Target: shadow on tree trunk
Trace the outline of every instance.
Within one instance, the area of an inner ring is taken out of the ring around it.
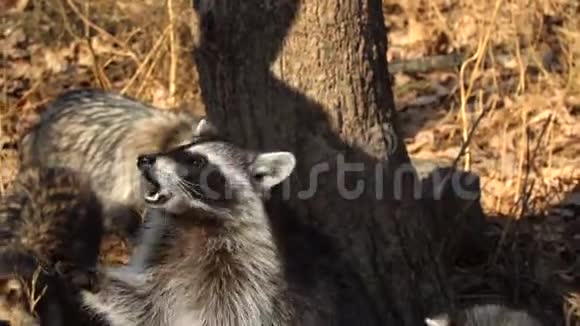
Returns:
[[[300,279],[300,284],[334,295],[332,313],[343,325],[421,325],[426,314],[449,306],[451,298],[436,254],[439,248],[432,238],[433,221],[428,218],[419,202],[421,188],[398,131],[386,59],[386,37],[380,0],[354,1],[325,0],[316,2],[248,0],[201,0],[193,2],[199,17],[201,38],[194,55],[199,70],[202,93],[208,116],[232,141],[244,147],[265,150],[288,150],[294,152],[298,160],[297,170],[289,182],[275,191],[268,206],[287,264],[287,277]]]

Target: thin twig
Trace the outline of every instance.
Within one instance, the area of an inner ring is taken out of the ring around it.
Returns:
[[[90,0],[85,0],[85,15],[86,17],[90,17]],[[84,36],[88,39],[90,36],[90,26],[85,22]]]
[[[3,146],[4,138],[5,137],[4,132],[4,124],[3,126],[5,110],[8,108],[9,103],[8,102],[8,82],[3,82],[2,99],[2,105],[0,109],[0,148]],[[2,70],[2,77],[4,81],[8,80],[8,74],[7,70],[8,70],[6,65],[2,65],[3,69]],[[1,56],[3,61],[6,62],[7,56],[7,51],[6,47],[3,47]],[[0,187],[4,186],[0,182]],[[3,21],[6,18],[2,18]],[[0,189],[1,192],[4,189]]]
[[[467,143],[469,124],[467,120],[466,106],[468,98],[470,98],[475,81],[479,74],[479,69],[484,57],[491,33],[493,29],[502,0],[497,0],[495,6],[492,18],[490,23],[483,38],[479,41],[477,51],[473,56],[469,58],[461,65],[459,78],[460,94],[461,103],[460,108],[462,124],[462,135],[464,144]],[[467,91],[465,88],[464,78],[466,69],[469,63],[476,61],[470,76]],[[465,170],[470,171],[471,157],[470,148],[468,146],[465,150]]]
[[[96,79],[102,89],[107,90],[111,90],[111,83],[104,71],[103,66],[99,64],[99,58],[96,54],[92,45],[90,38],[85,40],[91,56],[93,64],[91,66]]]
[[[173,106],[175,105],[176,86],[176,76],[178,59],[177,52],[177,48],[175,32],[175,20],[172,0],[167,0],[168,13],[169,23],[169,36],[170,54],[171,60],[170,60],[169,83],[169,91],[170,105]]]
[[[524,216],[529,210],[527,209],[528,201],[531,195],[533,188],[533,182],[531,186],[526,192],[527,184],[529,179],[530,171],[532,167],[532,162],[534,162],[538,154],[539,149],[545,134],[551,124],[552,116],[551,116],[545,121],[543,125],[535,147],[533,151],[530,156],[529,146],[527,146],[527,158],[526,171],[522,190],[523,194],[522,202],[522,206],[520,214],[520,218]]]
[[[429,3],[434,11],[440,26],[449,40],[453,47],[456,48],[458,47],[458,44],[451,29],[447,23],[445,18],[435,1],[431,0],[429,2]]]
[[[525,92],[526,88],[525,75],[526,77],[526,65],[525,65],[521,54],[519,38],[515,36],[514,41],[515,39],[515,48],[516,60],[518,64],[519,75],[518,84],[516,92],[516,95],[518,95],[524,92]],[[512,21],[515,21],[515,17],[513,17],[513,11],[511,11],[512,17]]]
[[[151,59],[154,53],[157,52],[160,47],[163,43],[169,31],[169,28],[166,28],[151,50],[147,55],[143,61],[139,66],[137,70],[133,75],[130,80],[121,91],[122,92],[119,93],[124,94],[128,91],[142,71],[144,70],[147,64]]]
[[[496,263],[499,257],[499,253],[504,244],[506,240],[507,235],[511,228],[514,219],[508,219],[506,226],[503,230],[497,245],[496,250],[494,256],[492,260],[492,264]],[[517,200],[523,200],[522,204],[522,208],[519,215],[516,219],[521,218],[527,212],[526,207],[527,203],[527,199],[530,196],[534,186],[534,184],[532,181],[531,187],[527,187],[523,196],[519,196],[521,197]],[[541,131],[538,142],[533,152],[532,158],[536,156],[541,144],[541,141],[546,131],[549,124],[548,122],[552,120],[550,117],[544,124]],[[528,173],[526,176],[526,184],[529,175]],[[517,204],[513,207],[517,207],[518,202]],[[530,165],[529,161],[527,165]],[[514,213],[512,212],[510,215]],[[529,166],[528,169],[529,172]]]
[[[36,306],[45,294],[47,289],[47,286],[45,285],[42,290],[37,296],[36,291],[36,285],[38,282],[40,276],[41,270],[41,268],[37,268],[33,274],[33,277],[31,283],[31,288],[28,295],[29,301],[30,312],[34,312]]]
[[[497,104],[497,99],[494,98],[489,108],[485,110],[482,110],[480,114],[472,125],[467,135],[467,141],[463,142],[458,154],[451,165],[452,169],[451,170],[455,169],[461,158],[466,153],[473,136],[479,124],[487,113],[493,111]],[[442,180],[441,184],[444,184],[451,175],[449,171]]]
[[[110,39],[115,43],[121,47],[126,51],[136,64],[139,64],[139,56],[126,44],[96,24],[91,21],[90,19],[80,12],[80,11],[73,2],[72,0],[67,0],[68,5],[79,18],[86,24],[100,33],[104,35]]]
[[[518,203],[520,194],[522,191],[521,185],[522,181],[522,177],[526,152],[527,148],[522,148],[519,154],[518,165],[518,173],[516,181],[514,202]],[[521,109],[522,129],[521,131],[522,135],[522,140],[521,142],[527,146],[529,141],[527,132],[528,120],[527,116],[528,114],[528,110],[526,105],[523,105]]]
[[[73,30],[70,23],[69,18],[66,12],[66,9],[63,3],[64,0],[60,0],[62,1],[57,1],[59,9],[59,12],[61,16],[64,26],[65,29],[68,33],[73,39],[80,39],[80,38]]]
[[[159,60],[165,52],[165,48],[160,48],[154,55],[154,57],[150,60],[151,62],[148,69],[147,70],[144,75],[141,79],[142,81],[135,95],[139,99],[152,74]]]

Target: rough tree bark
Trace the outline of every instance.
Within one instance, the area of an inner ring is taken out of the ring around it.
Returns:
[[[202,92],[209,118],[241,145],[262,150],[289,150],[295,153],[299,162],[296,172],[282,195],[289,194],[288,202],[301,220],[329,235],[341,254],[364,282],[360,289],[368,294],[369,302],[380,316],[382,325],[421,325],[425,314],[437,304],[441,304],[444,290],[437,265],[429,247],[429,229],[420,207],[412,196],[416,179],[403,143],[398,134],[386,58],[386,35],[380,0],[200,0],[194,2],[200,21],[200,40],[194,56],[199,70]],[[348,163],[360,163],[364,170]],[[315,185],[316,191],[308,192]]]

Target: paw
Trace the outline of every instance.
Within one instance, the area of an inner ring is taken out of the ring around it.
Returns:
[[[81,290],[81,294],[80,292],[82,302],[86,305],[90,307],[96,307],[100,306],[100,301],[98,295],[92,292],[85,290]]]
[[[81,289],[92,292],[99,292],[100,282],[100,272],[96,269],[77,266],[70,264],[57,263],[55,267],[56,272],[68,282],[74,286]]]

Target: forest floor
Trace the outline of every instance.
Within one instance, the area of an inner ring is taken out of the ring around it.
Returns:
[[[395,99],[408,151],[414,159],[453,163],[466,139],[468,152],[459,162],[461,167],[474,172],[481,177],[483,209],[489,216],[502,217],[496,236],[500,243],[493,265],[479,272],[493,278],[498,273],[517,274],[534,289],[517,289],[509,294],[511,302],[527,294],[562,298],[552,303],[568,316],[580,316],[580,290],[570,285],[580,286],[580,238],[580,220],[571,220],[563,208],[580,208],[580,11],[578,1],[554,0],[475,1],[471,0],[383,0],[389,43],[388,57],[393,75]],[[44,104],[66,89],[90,86],[118,91],[165,109],[186,109],[202,114],[204,110],[196,71],[189,54],[197,39],[195,29],[196,15],[189,7],[191,1],[117,0],[86,1],[82,0],[0,0],[0,193],[8,186],[18,166],[18,139],[36,120]],[[515,273],[513,260],[544,258],[533,271]],[[527,238],[509,231],[511,220],[542,221],[532,223]],[[512,278],[496,277],[498,283],[512,282]],[[467,296],[478,291],[463,289]],[[17,8],[19,3],[26,5],[24,10]]]

